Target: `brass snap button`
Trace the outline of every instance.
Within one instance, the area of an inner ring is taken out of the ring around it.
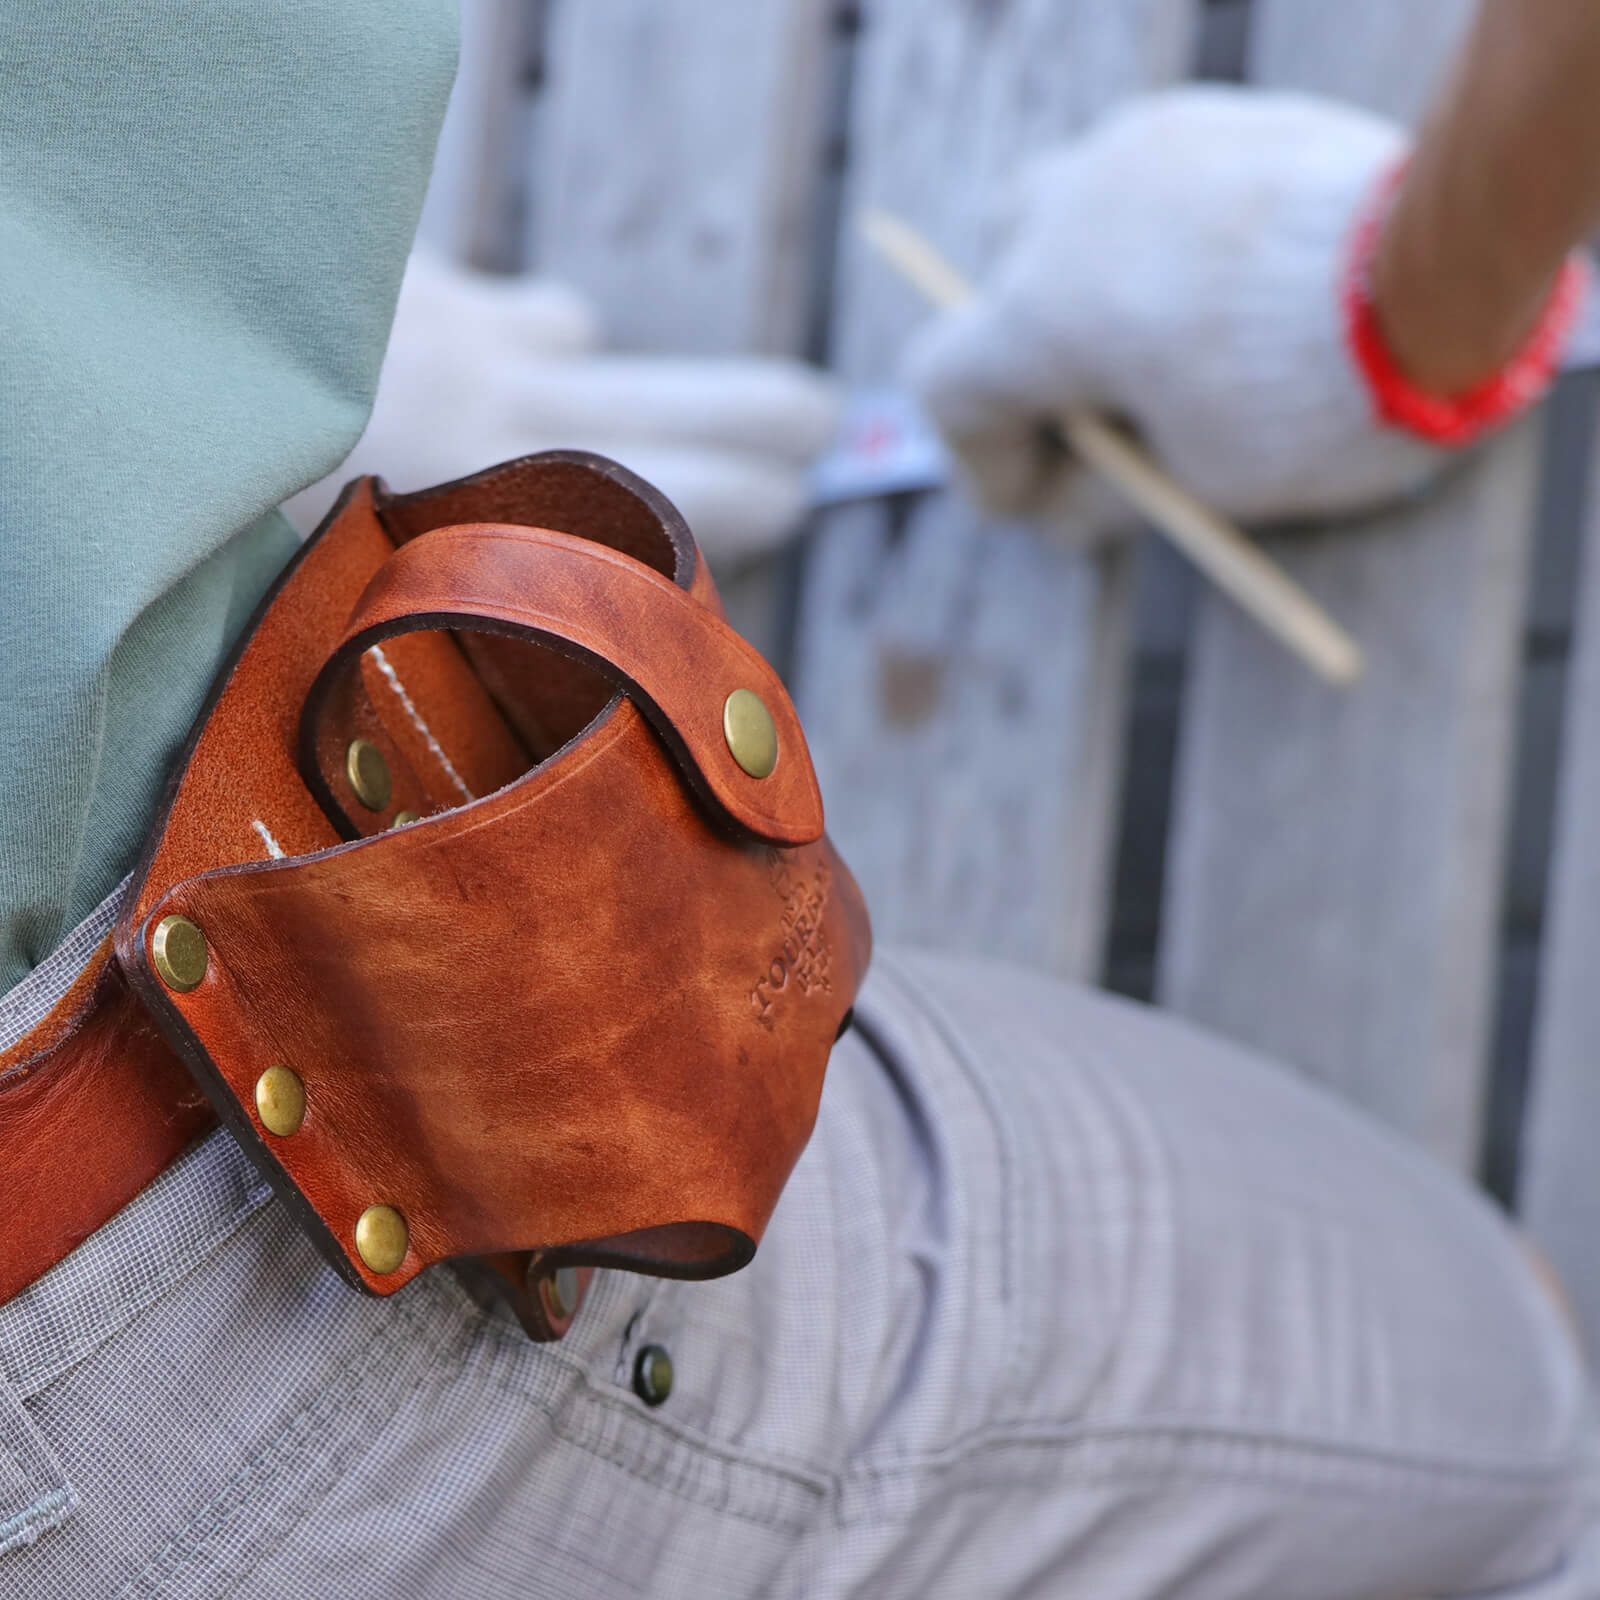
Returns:
[[[674,1376],[672,1360],[667,1350],[660,1345],[647,1345],[640,1350],[634,1366],[633,1385],[636,1394],[647,1406],[656,1407],[665,1402],[671,1394]]]
[[[350,742],[346,755],[346,776],[358,801],[369,810],[381,811],[388,805],[392,790],[392,780],[385,758],[376,745],[365,739],[358,738]]]
[[[419,813],[411,809],[401,809],[395,813],[390,825],[391,830],[406,826],[419,820]]]
[[[306,1101],[304,1086],[298,1075],[287,1066],[279,1065],[267,1069],[258,1079],[255,1086],[255,1101],[259,1119],[268,1131],[280,1137],[288,1137],[298,1132],[304,1120]]]
[[[394,1272],[403,1262],[408,1246],[408,1229],[403,1215],[393,1207],[381,1204],[368,1207],[358,1220],[355,1230],[355,1243],[361,1259],[372,1272],[385,1275]]]
[[[189,992],[196,988],[205,976],[208,963],[208,947],[202,931],[192,920],[180,915],[169,915],[160,921],[154,931],[150,944],[151,959],[157,973],[166,986],[177,992]]]
[[[723,708],[723,728],[728,747],[738,765],[749,775],[757,779],[765,779],[775,768],[779,755],[776,729],[770,712],[760,697],[748,689],[738,688],[728,695]]]

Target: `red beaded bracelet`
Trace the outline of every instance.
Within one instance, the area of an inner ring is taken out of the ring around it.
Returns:
[[[1404,169],[1404,163],[1384,175],[1351,234],[1341,289],[1347,345],[1365,381],[1379,419],[1430,442],[1449,447],[1464,447],[1532,405],[1549,387],[1589,286],[1591,270],[1585,257],[1576,251],[1568,258],[1530,336],[1500,371],[1456,395],[1442,396],[1422,390],[1400,370],[1380,327],[1375,306],[1373,266],[1380,238]]]

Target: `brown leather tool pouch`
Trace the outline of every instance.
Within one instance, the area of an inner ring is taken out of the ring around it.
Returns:
[[[434,1262],[466,1258],[510,1296],[532,1334],[558,1337],[572,1317],[572,1293],[550,1293],[558,1269],[604,1265],[690,1279],[729,1272],[748,1262],[813,1124],[827,1058],[870,957],[869,928],[857,887],[823,835],[820,798],[796,715],[776,674],[726,623],[704,562],[677,513],[647,485],[600,457],[552,452],[417,495],[392,497],[373,479],[355,482],[265,604],[193,732],[116,931],[117,956],[162,1032],[342,1274],[385,1295]]]

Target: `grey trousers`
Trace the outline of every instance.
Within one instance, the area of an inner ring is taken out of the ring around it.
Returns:
[[[832,1066],[817,1130],[752,1267],[708,1286],[604,1274],[566,1342],[536,1347],[439,1269],[384,1302],[353,1293],[326,1268],[225,1134],[211,1135],[45,1279],[0,1310],[0,1596],[382,1597],[835,1596],[1338,1597],[1506,1593],[1548,1600],[1600,1595],[1594,1419],[1586,1376],[1498,1214],[1426,1159],[1282,1071],[1146,1010],[994,966],[884,953]],[[647,1343],[669,1350],[677,1379],[667,1403],[649,1409],[630,1386],[635,1354]]]

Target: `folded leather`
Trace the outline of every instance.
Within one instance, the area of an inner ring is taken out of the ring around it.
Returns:
[[[582,1262],[695,1278],[732,1270],[749,1259],[813,1124],[826,1061],[870,956],[870,931],[856,885],[822,833],[821,805],[799,723],[776,675],[726,624],[705,564],[672,507],[623,469],[594,457],[552,452],[416,496],[390,497],[374,479],[354,484],[281,582],[216,688],[177,772],[116,930],[117,960],[164,1036],[349,1280],[386,1294],[437,1260],[484,1256],[510,1282],[533,1251],[542,1269]],[[721,729],[722,704],[736,687],[759,694],[778,729],[779,763],[768,778],[754,779],[732,759]],[[161,982],[150,949],[156,926],[177,913],[202,929],[209,954],[203,981],[183,994]],[[254,1107],[257,1078],[286,1064],[305,1084],[304,1123],[288,1138],[266,1132]],[[374,1273],[355,1248],[356,1220],[373,1204],[403,1213],[409,1248],[395,1272]],[[352,789],[345,755],[355,738],[378,746],[393,781],[384,805],[371,810]]]
[[[683,778],[727,823],[771,844],[812,844],[823,832],[822,803],[797,718],[779,679],[764,659],[711,609],[641,562],[583,538],[542,528],[481,524],[436,529],[418,538],[387,561],[364,592],[342,640],[308,694],[300,735],[300,762],[323,808],[348,837],[359,831],[340,792],[348,789],[338,720],[323,717],[328,700],[342,687],[347,727],[353,670],[367,649],[401,633],[448,626],[537,641],[595,669],[633,702],[677,759]],[[780,760],[772,774],[757,780],[738,766],[723,733],[718,685],[758,691],[776,722]]]

